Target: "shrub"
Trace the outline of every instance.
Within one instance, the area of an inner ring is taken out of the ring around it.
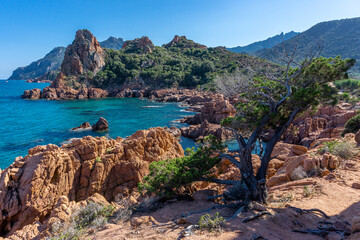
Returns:
[[[199,222],[199,227],[203,229],[204,228],[210,230],[208,231],[212,231],[214,230],[221,233],[223,229],[224,228],[222,228],[225,222],[224,218],[223,218],[217,211],[213,217],[212,217],[208,214],[201,216]]]
[[[358,151],[356,149],[356,144],[351,142],[340,142],[336,140],[334,141],[328,142],[324,142],[324,146],[325,145],[321,150],[325,152],[328,152],[341,158],[346,159],[353,157]]]
[[[102,204],[91,202],[90,201],[87,205],[76,212],[75,213],[73,218],[75,223],[78,228],[91,227],[99,228],[105,224],[106,224],[107,218],[112,215],[114,211],[114,207],[112,205],[104,206]],[[100,226],[99,223],[103,223]]]
[[[101,158],[98,156],[95,161],[98,162],[102,162]]]
[[[76,240],[80,239],[81,233],[81,229],[75,228],[77,227],[73,224],[66,225],[60,221],[53,223],[51,227],[51,231],[52,237],[46,239],[57,240]]]
[[[314,193],[314,189],[306,185],[305,185],[303,189],[303,193],[304,197],[309,197],[313,195]]]
[[[145,190],[156,193],[163,196],[174,196],[178,188],[195,181],[199,180],[204,176],[210,174],[210,169],[220,162],[220,158],[214,152],[224,148],[220,141],[213,136],[210,136],[205,139],[204,145],[200,146],[198,150],[187,153],[190,155],[180,158],[170,159],[163,161],[152,162],[149,166],[150,174],[143,179],[144,182],[139,184],[139,190],[141,191]]]
[[[333,147],[330,152],[331,153],[334,155],[341,157],[339,158],[347,159],[352,157],[357,153],[356,149],[356,145],[355,143],[347,142],[337,142]]]
[[[132,214],[133,214],[134,208],[133,204],[126,198],[122,198],[122,196],[119,196],[117,200],[116,198],[116,202],[119,206],[119,208],[114,212],[113,216],[114,216],[116,220],[121,221],[125,221],[129,220]]]
[[[335,82],[335,85],[338,89],[343,90],[354,91],[354,90],[359,88],[360,86],[360,81],[355,79],[348,79],[344,80],[340,80]]]
[[[346,124],[345,123],[345,128],[343,132],[342,131],[342,136],[343,136],[348,133],[356,133],[360,128],[360,114],[357,115],[348,120]]]
[[[291,174],[290,175],[291,180],[296,181],[296,180],[300,180],[308,177],[302,166],[298,166],[300,167],[295,168]]]
[[[163,205],[163,203],[154,198],[150,197],[147,197],[142,201],[135,207],[135,211],[138,212],[143,213],[147,213],[152,212],[162,207]]]

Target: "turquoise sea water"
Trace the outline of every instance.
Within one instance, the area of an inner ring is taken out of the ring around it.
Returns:
[[[2,169],[10,165],[18,155],[26,156],[27,150],[37,145],[44,145],[51,143],[59,145],[62,142],[72,138],[79,138],[87,135],[98,136],[104,136],[112,138],[129,136],[138,130],[159,126],[171,126],[182,127],[186,125],[175,121],[185,116],[195,114],[190,112],[186,112],[182,106],[178,103],[161,103],[133,98],[117,98],[82,100],[51,101],[43,100],[23,100],[20,97],[24,90],[35,88],[43,88],[49,85],[45,83],[27,83],[21,80],[8,81],[0,80],[0,168]],[[86,121],[95,124],[99,117],[103,117],[109,121],[109,131],[100,133],[89,131],[70,131],[71,128],[76,127]],[[194,146],[194,141],[182,137],[181,142],[184,148]]]

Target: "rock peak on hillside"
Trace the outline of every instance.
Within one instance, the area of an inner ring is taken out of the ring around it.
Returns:
[[[95,74],[105,65],[104,52],[97,40],[89,30],[83,29],[85,30],[78,30],[76,33],[75,39],[72,44],[69,45],[66,50],[63,62],[61,66],[61,72],[65,75],[71,75],[78,76],[89,71]]]
[[[202,45],[186,38],[186,36],[183,36],[175,35],[171,42],[168,43],[163,46],[167,48],[170,47],[175,46],[185,48],[191,48],[191,47],[204,49],[208,48],[204,45]]]
[[[125,41],[122,48],[123,49],[128,53],[151,53],[154,48],[154,44],[153,43],[147,36],[143,36],[143,37],[132,40]]]

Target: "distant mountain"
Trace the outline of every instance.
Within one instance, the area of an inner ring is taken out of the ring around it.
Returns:
[[[254,55],[274,62],[281,63],[278,53],[284,50],[290,51],[296,47],[297,47],[298,59],[301,59],[311,48],[313,49],[317,46],[321,46],[321,55],[325,57],[334,57],[339,55],[344,58],[354,58],[357,62],[353,68],[350,71],[352,77],[360,78],[360,18],[353,18],[349,19],[336,20],[319,23],[298,35],[288,40],[269,49],[263,49],[256,52]]]
[[[121,49],[124,43],[124,42],[123,38],[118,38],[110,36],[107,40],[98,43],[102,46],[100,47],[102,47],[110,49],[119,50]]]
[[[285,34],[282,31],[282,33],[262,41],[260,41],[250,44],[246,46],[241,46],[229,48],[226,48],[230,51],[237,53],[245,53],[249,54],[254,53],[259,50],[261,49],[265,49],[270,48],[276,45],[294,37],[300,34],[300,33],[292,31]]]
[[[46,54],[44,58],[38,60],[33,62],[29,65],[25,67],[20,67],[16,69],[10,77],[9,80],[29,79],[33,79],[49,72],[57,70],[60,67],[63,60],[66,47],[56,47],[47,54]]]
[[[26,80],[30,79],[45,80],[53,80],[56,76],[59,71],[61,65],[64,58],[66,47],[56,47],[51,51],[43,58],[36,61],[27,66],[17,68],[9,78],[9,80]],[[124,42],[122,38],[111,37],[104,41],[99,42],[102,47],[110,49],[118,50],[122,48]]]

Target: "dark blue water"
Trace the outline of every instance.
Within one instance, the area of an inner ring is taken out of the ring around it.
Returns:
[[[123,137],[129,136],[140,129],[145,129],[158,126],[169,126],[182,127],[186,125],[175,121],[187,115],[192,115],[193,113],[187,112],[177,103],[159,103],[148,100],[134,99],[136,98],[112,99],[70,100],[62,101],[32,100],[23,100],[20,97],[24,90],[35,88],[43,88],[49,85],[45,83],[27,83],[24,81],[6,81],[0,80],[0,168],[4,168],[10,165],[18,155],[26,156],[28,149],[38,145],[44,145],[49,143],[58,144],[68,139],[82,137],[87,135],[98,136],[105,136],[110,138]],[[86,121],[95,124],[99,117],[103,117],[109,121],[109,131],[100,133],[89,131],[70,131],[71,128],[76,127]],[[194,146],[194,142],[188,139],[182,138],[181,144],[185,148]]]

